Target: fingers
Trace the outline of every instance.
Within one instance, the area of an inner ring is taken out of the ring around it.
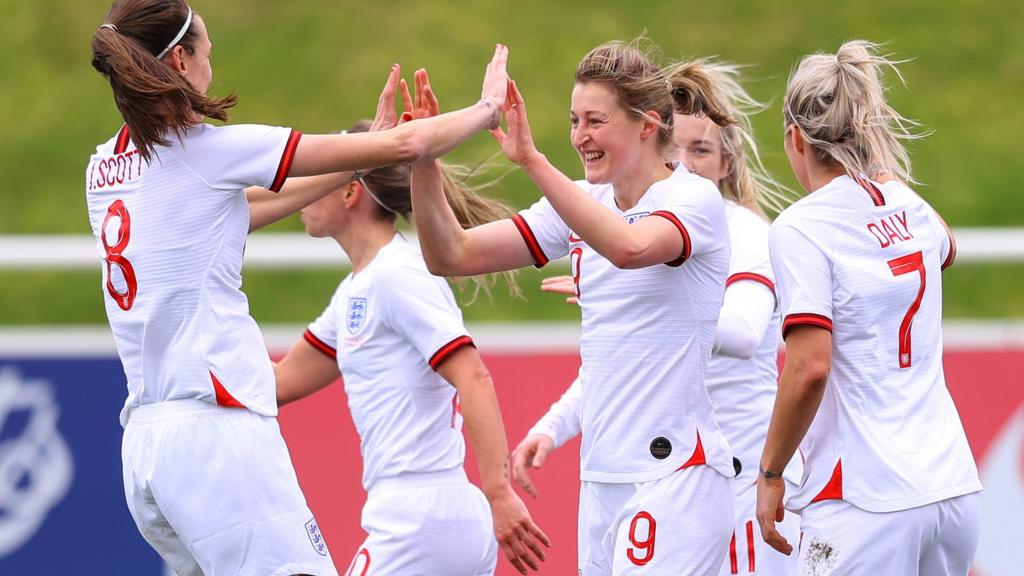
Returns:
[[[377,109],[371,131],[387,129],[393,127],[397,121],[394,106],[394,101],[396,90],[400,77],[400,65],[396,63],[392,65],[388,78],[379,97]]]
[[[538,443],[532,462],[532,467],[540,469],[546,460],[551,451],[550,447],[543,443]]]
[[[520,574],[527,574],[530,568],[535,571],[540,570],[540,562],[546,561],[546,555],[540,544],[550,548],[550,542],[546,535],[527,517],[498,540],[508,559]]]
[[[525,102],[520,91],[518,89],[516,82],[513,80],[511,80],[511,89],[512,97],[517,107],[519,107],[525,111]]]
[[[435,95],[429,83],[424,86],[424,92],[423,99],[427,114],[432,117],[439,114],[439,104]]]
[[[406,113],[410,113],[414,109],[412,96],[410,93],[408,85],[405,79],[401,79],[400,84],[400,88],[403,104],[403,109]]]
[[[520,487],[532,497],[536,498],[538,494],[536,489],[529,475],[528,470],[529,465],[532,458],[532,450],[528,449],[517,448],[513,453],[513,478]]]
[[[761,525],[763,540],[770,546],[781,553],[789,556],[792,552],[792,547],[784,537],[776,530],[774,521],[769,521]]]
[[[576,289],[573,277],[565,275],[563,276],[555,276],[542,279],[541,290],[547,292],[568,295],[572,297],[576,296]]]

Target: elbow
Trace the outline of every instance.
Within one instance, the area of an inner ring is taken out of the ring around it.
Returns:
[[[642,258],[645,252],[642,247],[632,243],[624,243],[606,257],[617,269],[634,269],[644,267],[646,264],[642,262]]]
[[[453,262],[449,259],[443,258],[436,254],[430,254],[427,250],[423,250],[422,254],[428,270],[432,275],[442,277],[451,277],[459,275],[456,270]]]
[[[827,384],[830,372],[830,366],[828,362],[822,359],[812,359],[799,362],[795,370],[795,380],[800,389],[809,394],[819,394],[823,392]]]
[[[750,332],[738,335],[736,345],[733,356],[737,358],[746,360],[754,357],[760,346],[761,339]]]

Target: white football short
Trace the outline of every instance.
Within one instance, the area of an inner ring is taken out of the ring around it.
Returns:
[[[800,574],[806,576],[844,575],[849,574],[920,576],[967,576],[980,538],[980,494],[973,493],[906,510],[884,513],[869,512],[842,500],[826,500],[809,505],[802,510],[799,556]]]
[[[123,476],[128,507],[142,535],[179,576],[289,576],[295,574],[337,576],[331,557],[302,493],[276,419],[239,408],[227,408],[196,400],[178,400],[133,407],[122,442]]]
[[[719,572],[720,576],[745,575],[755,574],[763,576],[793,576],[797,574],[798,558],[795,552],[787,556],[775,550],[764,542],[755,514],[756,506],[756,484],[734,482],[735,511],[735,525],[727,556]],[[798,544],[800,532],[800,515],[787,510],[781,522],[776,523],[776,528],[795,548]],[[795,486],[787,482],[787,492],[791,492]]]
[[[464,469],[460,467],[446,471],[429,473],[411,473],[376,480],[371,487],[362,514],[362,526],[368,535],[350,563],[345,576],[476,576],[493,575],[496,566],[498,545],[495,536],[490,508],[482,492],[467,480]]]
[[[615,484],[583,481],[581,487],[578,533],[579,571],[580,576],[661,575],[665,574],[707,576],[717,575],[728,550],[734,519],[732,480],[723,476],[709,466],[699,465],[677,471],[664,478],[652,482]]]

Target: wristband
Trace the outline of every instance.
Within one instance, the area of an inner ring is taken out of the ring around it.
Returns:
[[[766,470],[763,466],[759,466],[759,474],[764,478],[769,480],[774,479],[781,478],[783,474],[780,472],[775,472],[768,470]]]

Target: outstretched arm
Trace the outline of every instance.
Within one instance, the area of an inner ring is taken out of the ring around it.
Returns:
[[[492,130],[509,159],[521,166],[548,199],[566,224],[595,250],[619,268],[639,268],[669,262],[680,257],[684,249],[683,239],[677,227],[665,218],[646,218],[631,225],[584,192],[554,166],[534,146],[523,99],[514,81],[509,88],[504,108],[508,129],[507,134],[499,128]]]
[[[537,570],[545,555],[542,546],[550,547],[550,540],[534,523],[526,507],[514,491],[510,482],[507,442],[496,395],[490,375],[474,347],[464,346],[453,353],[438,368],[438,372],[458,390],[464,421],[469,439],[477,456],[483,490],[491,506],[496,536],[507,557],[520,573],[527,574],[527,567]]]
[[[468,276],[520,268],[533,264],[534,260],[526,244],[512,221],[508,219],[489,223],[467,230],[463,229],[449,205],[444,193],[440,165],[435,161],[414,163],[411,176],[413,214],[424,258],[431,273],[442,276]]]

